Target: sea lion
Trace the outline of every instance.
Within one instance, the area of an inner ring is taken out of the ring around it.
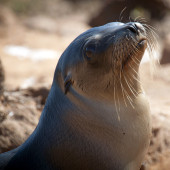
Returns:
[[[51,89],[38,124],[35,130],[25,143],[13,150],[0,155],[0,165],[1,169],[9,170],[13,169],[22,170],[138,170],[143,160],[149,144],[151,128],[150,119],[150,110],[147,98],[145,96],[139,78],[139,65],[145,50],[149,41],[147,35],[148,30],[141,24],[137,22],[122,23],[118,22],[112,22],[103,26],[92,28],[83,33],[72,42],[64,52],[60,58],[56,68]]]

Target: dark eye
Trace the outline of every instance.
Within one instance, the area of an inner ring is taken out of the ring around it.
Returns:
[[[95,52],[95,45],[93,44],[89,44],[85,49],[85,53],[88,60],[90,60],[93,56]]]
[[[93,56],[95,55],[96,49],[96,45],[93,43],[87,43],[85,46],[84,51],[86,60],[87,59],[88,60],[92,60]]]

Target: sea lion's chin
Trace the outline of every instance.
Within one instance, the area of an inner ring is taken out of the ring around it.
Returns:
[[[144,54],[147,47],[147,40],[146,38],[142,38],[142,40],[141,38],[136,46],[136,49],[132,51],[134,52],[124,60],[126,61],[123,63],[123,67],[125,67],[125,65],[127,65],[132,64],[134,69],[137,71],[138,69]]]

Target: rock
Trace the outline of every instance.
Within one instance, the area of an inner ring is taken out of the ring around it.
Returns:
[[[38,88],[30,88],[23,91],[23,94],[26,96],[31,96],[35,98],[37,98],[37,96],[40,102],[39,104],[44,105],[45,105],[46,99],[48,97],[49,89],[45,87],[42,87]]]
[[[170,82],[170,78],[169,74],[170,70],[170,64],[165,65],[164,67],[158,66],[157,66],[154,74],[152,77],[149,73],[149,63],[141,65],[141,80],[144,88],[149,99],[150,107],[151,105],[152,123],[152,135],[149,149],[144,162],[145,165],[147,170],[169,170],[170,164],[170,111],[170,104],[169,97],[170,85],[169,87]]]
[[[169,127],[170,121],[170,115],[163,114],[159,113],[161,114],[153,115],[152,118],[153,125],[152,134],[152,138],[150,144],[149,150],[147,155],[146,158],[148,166],[147,170],[168,170],[170,166],[170,125]]]
[[[7,92],[5,91],[3,96],[4,96],[3,100],[1,97],[0,102],[0,153],[13,149],[17,147],[23,143],[33,131],[38,123],[41,112],[43,107],[37,107],[37,103],[41,103],[38,98],[27,95],[28,96],[23,95],[24,91],[14,90],[16,91]]]

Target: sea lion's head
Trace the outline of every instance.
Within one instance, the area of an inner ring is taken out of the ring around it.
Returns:
[[[122,87],[126,91],[127,95],[133,95],[132,92],[137,94],[140,90],[140,86],[138,82],[138,73],[139,67],[142,57],[149,42],[148,30],[141,24],[137,22],[122,23],[118,22],[114,22],[98,27],[92,28],[87,31],[76,38],[70,45],[63,54],[59,61],[57,69],[62,75],[63,81],[63,87],[65,84],[65,93],[67,93],[70,87],[80,94],[90,96],[98,96],[98,98],[107,98],[113,96],[114,91],[122,91]],[[122,96],[124,94],[121,92]]]

